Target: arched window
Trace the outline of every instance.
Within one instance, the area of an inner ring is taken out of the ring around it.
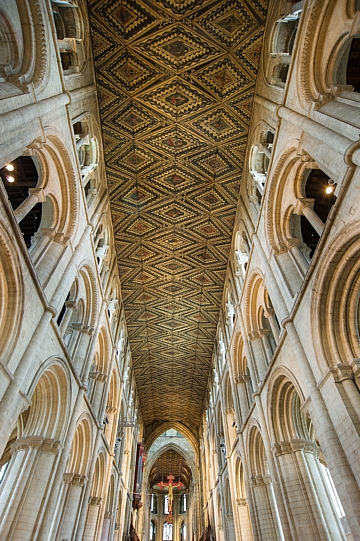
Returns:
[[[110,245],[110,238],[109,229],[102,224],[100,224],[97,229],[94,236],[94,245],[100,276],[103,278],[108,269],[106,262],[106,258]]]
[[[279,327],[275,312],[267,290],[261,278],[259,277],[253,280],[249,301],[253,307],[249,315],[250,316],[248,324],[251,329],[249,333],[249,337],[253,354],[254,362],[253,368],[254,368],[258,382],[262,381],[266,374],[279,340]]]
[[[73,130],[81,172],[82,182],[86,198],[87,206],[90,207],[98,191],[100,182],[101,172],[99,172],[99,149],[98,140],[95,134],[97,128],[93,118],[89,116],[78,119],[73,125]]]
[[[163,541],[172,541],[173,539],[173,524],[171,524],[167,522],[165,522],[163,526],[163,538],[162,536]]]
[[[302,240],[306,245],[309,250],[303,254],[309,260],[311,260],[317,246],[324,227],[324,225],[336,200],[334,193],[334,182],[320,169],[313,169],[308,172],[307,180],[305,180],[303,190],[305,197],[299,197],[295,207],[294,214],[300,216],[300,221],[294,215],[292,224],[294,236],[299,233],[299,226]]]
[[[169,514],[169,499],[168,495],[165,495],[164,500],[164,509],[163,514],[165,515]]]
[[[187,510],[187,497],[186,493],[185,493],[181,495],[180,500],[180,512],[181,514],[186,512]]]
[[[156,531],[156,526],[154,521],[152,519],[150,522],[150,531],[149,540],[151,541],[155,541]]]
[[[254,145],[252,148],[250,162],[250,172],[252,176],[253,180],[253,185],[254,195],[260,205],[263,196],[267,174],[269,162],[269,158],[265,153],[260,147],[260,145]]]
[[[84,48],[81,15],[80,10],[76,4],[75,0],[52,0],[53,10],[53,15],[61,60],[61,64],[65,75],[70,75],[80,73],[84,65]]]
[[[280,87],[284,87],[287,79],[289,68],[291,62],[293,49],[297,32],[301,10],[299,10],[288,14],[277,21],[275,26],[271,45],[271,49],[268,72],[271,74],[271,83]]]
[[[24,239],[24,241],[28,249],[32,248],[36,242],[36,234],[42,221],[43,207],[45,200],[41,188],[37,189],[39,175],[35,163],[31,156],[20,156],[0,170],[0,175]],[[44,222],[46,218],[44,215]]]
[[[153,493],[151,494],[150,505],[150,512],[154,514],[157,514],[157,496]]]
[[[184,520],[181,524],[180,531],[180,539],[181,541],[185,541],[186,539],[186,524]]]
[[[354,91],[360,93],[360,36],[357,35],[348,40],[342,50],[339,60],[335,69],[335,83],[341,85],[349,85],[353,87]]]

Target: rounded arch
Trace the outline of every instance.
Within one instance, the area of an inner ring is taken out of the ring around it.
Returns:
[[[245,292],[245,320],[246,330],[248,333],[257,327],[258,313],[258,306],[257,299],[264,287],[263,282],[263,277],[261,271],[257,268],[253,268],[248,278],[247,285]]]
[[[85,476],[88,472],[90,456],[92,447],[92,423],[89,414],[85,412],[79,417],[68,460],[67,471],[78,475]]]
[[[314,325],[319,337],[315,344],[317,355],[323,367],[323,371],[340,363],[347,365],[360,356],[360,240],[359,228],[360,224],[359,220],[341,229],[324,255],[321,266],[315,280],[312,298],[312,311],[315,315]]]
[[[265,216],[267,233],[266,238],[270,248],[279,251],[282,244],[286,243],[286,238],[283,233],[282,222],[282,213],[278,211],[281,206],[280,202],[284,200],[284,192],[287,186],[287,180],[294,165],[299,160],[296,155],[297,151],[295,144],[289,143],[273,165],[271,174],[268,180],[268,196],[266,200]]]
[[[236,459],[235,469],[236,475],[236,495],[238,500],[246,500],[246,495],[245,480],[243,463],[242,462],[241,457],[238,456]]]
[[[313,431],[310,419],[301,410],[301,404],[304,399],[298,383],[294,384],[295,378],[290,378],[292,375],[289,370],[283,370],[280,368],[273,373],[268,392],[269,400],[269,408],[270,424],[276,442],[288,441],[296,439],[312,440]]]
[[[354,22],[356,15],[355,1],[341,2],[334,0],[321,1],[317,0],[307,9],[306,24],[298,46],[301,51],[297,73],[297,87],[299,91],[299,96],[303,106],[307,108],[309,101],[327,102],[329,96],[338,94],[349,89],[344,83],[344,71],[343,67],[344,55],[347,46],[358,26]],[[331,33],[327,31],[330,27],[336,30]]]
[[[10,236],[4,223],[0,220],[0,296],[1,300],[0,313],[0,349],[3,362],[6,364],[15,346],[21,327],[24,301],[23,294],[23,283],[20,271],[20,265],[16,251],[11,249],[14,243]]]
[[[62,139],[55,128],[45,128],[46,141],[41,148],[34,148],[34,156],[39,156],[43,165],[45,160],[48,163],[45,170],[47,173],[44,184],[57,200],[59,205],[59,196],[61,201],[59,219],[57,225],[57,232],[63,234],[64,236],[72,238],[76,230],[78,223],[78,208],[79,204],[78,187],[74,165],[66,143]]]
[[[84,324],[94,328],[96,322],[98,311],[98,290],[94,271],[92,267],[92,262],[88,261],[83,261],[80,267],[79,271],[79,275],[82,279],[84,287],[85,299],[86,299],[84,317]]]
[[[85,192],[87,206],[90,208],[99,191],[100,187],[103,182],[104,177],[103,158],[101,140],[101,132],[99,128],[98,123],[94,116],[90,112],[86,112],[72,119],[73,132],[77,150],[78,160],[80,168],[83,188]]]
[[[242,332],[238,331],[232,341],[231,348],[231,355],[232,367],[235,380],[241,375],[241,361],[243,346],[243,341]]]
[[[59,358],[54,357],[47,360],[39,370],[29,387],[28,393],[32,403],[29,410],[29,414],[24,433],[24,437],[31,435],[40,435],[46,438],[60,441],[63,440],[67,425],[71,387],[70,377],[67,366]]]
[[[224,383],[223,382],[223,387],[224,405],[225,411],[233,412],[235,411],[234,406],[233,394],[231,384],[229,371],[227,370],[223,377]]]
[[[106,465],[105,450],[104,448],[100,448],[96,459],[93,479],[91,491],[91,498],[102,498],[103,487],[106,476]]]
[[[247,440],[247,454],[249,461],[251,472],[253,476],[261,476],[268,473],[268,466],[267,468],[265,449],[263,441],[260,430],[257,424],[253,421],[249,429]]]
[[[65,76],[80,76],[84,71],[87,65],[88,59],[90,54],[89,50],[90,46],[89,41],[89,30],[87,27],[86,7],[82,0],[72,0],[71,5],[65,3],[57,5],[57,9],[53,11],[53,16],[59,51],[62,68]]]
[[[48,32],[41,2],[29,2],[25,0],[19,0],[15,5],[11,5],[11,10],[5,3],[0,11],[0,44],[2,55],[0,67],[0,93],[3,98],[19,95],[30,90],[28,85],[32,84],[40,95],[46,82],[49,69],[49,53]]]

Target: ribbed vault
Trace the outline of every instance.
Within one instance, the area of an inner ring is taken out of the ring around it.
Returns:
[[[195,432],[199,425],[205,396],[235,215],[261,47],[267,0],[91,0],[89,6],[107,173],[122,289],[135,373],[145,424],[155,426],[167,421],[182,423]]]

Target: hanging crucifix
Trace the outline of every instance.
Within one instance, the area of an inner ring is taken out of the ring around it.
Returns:
[[[168,509],[169,515],[173,515],[172,514],[173,507],[172,509],[173,501],[173,488],[183,488],[185,485],[179,481],[177,484],[174,484],[175,477],[170,473],[170,474],[171,475],[167,476],[168,482],[166,483],[165,484],[162,480],[158,485],[161,489],[167,487],[168,489]]]

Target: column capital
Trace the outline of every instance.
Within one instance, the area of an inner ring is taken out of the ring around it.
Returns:
[[[113,405],[108,405],[106,408],[106,413],[108,413],[112,414],[116,412],[116,407],[112,406]]]
[[[29,449],[29,448],[33,448],[37,449],[41,448],[44,442],[44,438],[40,436],[29,436],[31,437],[18,438],[11,446],[11,452],[12,454],[18,451],[25,451]]]
[[[259,338],[260,338],[259,332],[257,330],[253,330],[248,333],[248,338],[250,342],[254,341]]]
[[[66,485],[72,484],[71,483],[73,479],[74,475],[73,473],[64,473],[63,476],[63,483]]]
[[[341,382],[345,380],[353,380],[354,376],[353,368],[349,364],[339,363],[336,365],[336,369],[337,381]]]
[[[303,212],[304,208],[310,208],[312,211],[315,202],[315,198],[298,198],[295,205],[294,210],[294,214],[301,215],[303,215]]]
[[[34,187],[36,188],[29,188],[28,191],[30,195],[35,195],[37,198],[39,203],[40,202],[44,202],[46,196],[45,196],[43,188],[38,188]]]
[[[83,475],[75,474],[74,476],[73,474],[72,484],[82,487],[84,486],[87,480],[87,476]]]
[[[100,506],[102,501],[102,498],[100,497],[96,497],[90,496],[89,503],[89,505],[94,506]]]
[[[360,378],[360,360],[359,358],[355,358],[350,362],[350,366],[352,367],[354,373],[354,377],[356,378]]]
[[[279,456],[293,452],[292,451],[290,443],[291,442],[285,441],[281,441],[275,443],[272,448],[273,452],[274,452],[275,456]]]
[[[52,439],[46,439],[43,444],[42,449],[45,452],[49,452],[55,454],[57,454],[63,447],[63,446],[60,442],[60,441]]]

